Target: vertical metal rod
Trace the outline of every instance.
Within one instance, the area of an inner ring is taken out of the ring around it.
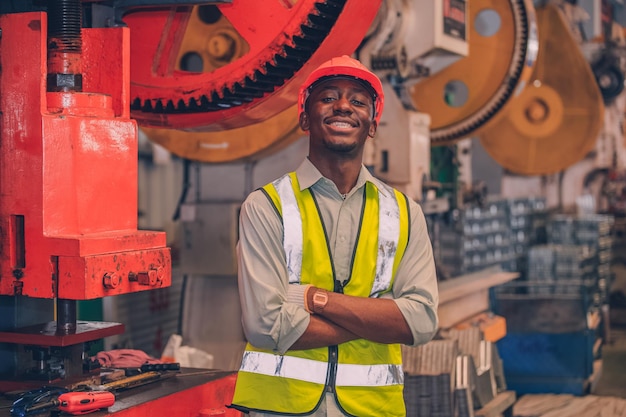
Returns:
[[[82,9],[81,0],[48,0],[48,91],[82,91],[82,64],[81,60],[82,48],[82,38],[81,34],[82,20]]]
[[[77,326],[77,307],[76,300],[61,299],[57,299],[57,334],[70,334],[75,333]]]

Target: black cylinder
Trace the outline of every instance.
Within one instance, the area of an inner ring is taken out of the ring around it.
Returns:
[[[75,333],[77,325],[77,307],[76,300],[57,299],[57,334],[70,334]]]

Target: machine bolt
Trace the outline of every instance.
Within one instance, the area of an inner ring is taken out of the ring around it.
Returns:
[[[14,295],[18,296],[23,294],[23,289],[24,285],[23,281],[14,281],[13,283],[14,291]]]
[[[158,274],[156,269],[150,269],[148,272],[149,281],[149,285],[151,286],[155,286],[157,282],[158,278]]]
[[[13,274],[14,278],[19,279],[23,278],[24,274],[23,270],[21,269],[15,269],[12,272],[12,276]]]
[[[158,267],[156,271],[157,271],[157,285],[160,286],[162,285],[164,276],[165,274],[165,269],[162,267]]]
[[[48,91],[53,92],[59,92],[78,91],[82,91],[82,74],[73,74],[53,73],[47,75],[47,87]]]
[[[103,278],[103,283],[104,287],[108,289],[112,289],[116,288],[120,285],[121,281],[121,280],[118,274],[114,273],[105,273],[105,274]]]
[[[219,33],[209,39],[206,45],[206,49],[208,54],[214,59],[219,61],[228,62],[232,60],[234,56],[236,43],[234,39],[227,33]]]
[[[136,281],[141,285],[151,285],[150,280],[149,273],[144,271],[142,271],[135,274],[133,272],[133,277],[132,281]]]

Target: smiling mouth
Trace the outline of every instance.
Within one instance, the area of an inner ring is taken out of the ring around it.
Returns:
[[[331,126],[343,129],[350,128],[351,128],[355,127],[351,124],[352,123],[335,121],[330,123]]]

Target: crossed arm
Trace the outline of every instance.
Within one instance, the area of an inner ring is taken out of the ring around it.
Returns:
[[[307,301],[308,308],[313,312],[307,329],[290,348],[294,350],[307,349],[332,345],[342,343],[359,338],[381,343],[392,343],[413,344],[412,332],[394,300],[386,299],[364,298],[329,292],[323,289],[313,288],[308,293]],[[323,310],[315,309],[312,302],[313,296],[316,291],[326,292],[328,296],[328,302]]]
[[[264,195],[258,192],[251,195],[251,200],[242,206],[240,218],[240,237],[238,248],[239,287],[244,331],[249,342],[256,347],[271,350],[281,354],[287,351],[329,346],[361,338],[381,343],[402,343],[412,345],[427,342],[436,331],[437,286],[431,246],[424,232],[425,224],[423,217],[412,216],[417,227],[410,232],[416,238],[411,240],[405,257],[400,264],[392,292],[380,298],[364,298],[328,292],[328,302],[323,311],[313,311],[312,315],[300,305],[286,301],[290,285],[287,276],[282,245],[282,225]],[[312,306],[312,298],[315,292],[325,290],[313,288],[308,294],[307,305]]]

